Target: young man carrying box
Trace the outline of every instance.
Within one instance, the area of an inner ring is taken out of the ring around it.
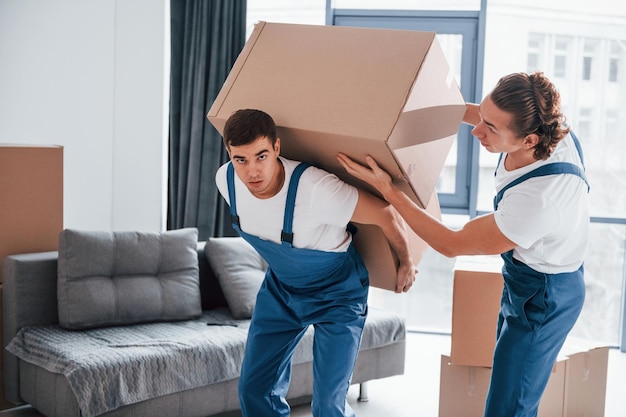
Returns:
[[[229,204],[234,228],[256,249],[269,265],[253,312],[239,384],[240,403],[244,417],[289,416],[290,409],[285,399],[289,386],[292,354],[299,340],[311,324],[315,329],[313,351],[314,383],[312,411],[314,417],[347,417],[355,415],[346,399],[367,313],[368,273],[361,258],[354,248],[348,226],[351,221],[380,226],[399,260],[395,292],[407,292],[416,278],[403,221],[389,203],[343,182],[334,175],[308,165],[280,157],[280,142],[273,119],[260,110],[238,110],[230,116],[224,128],[223,139],[231,161],[220,168],[216,175],[216,182],[222,195]]]

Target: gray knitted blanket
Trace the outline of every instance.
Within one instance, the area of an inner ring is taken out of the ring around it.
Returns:
[[[238,377],[243,356],[249,320],[234,320],[227,310],[206,311],[198,320],[112,327],[80,331],[69,331],[56,326],[34,326],[21,329],[6,349],[21,359],[55,373],[64,374],[75,395],[83,417],[93,417],[129,404]]]
[[[208,310],[197,320],[110,327],[78,331],[64,330],[57,326],[35,326],[22,328],[7,347],[8,351],[22,360],[43,368],[47,371],[64,375],[72,389],[84,417],[93,417],[130,404],[239,377],[250,320],[234,320],[228,309]],[[361,350],[382,346],[405,339],[404,321],[398,320],[395,314],[381,310],[370,309],[361,343]],[[300,341],[292,359],[294,364],[312,361],[313,328],[311,327]]]

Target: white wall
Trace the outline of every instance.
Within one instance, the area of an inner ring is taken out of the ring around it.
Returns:
[[[99,230],[137,230],[158,231],[164,228],[167,170],[165,166],[169,88],[169,0],[0,0],[0,143],[23,144],[55,144],[64,146],[64,227]]]

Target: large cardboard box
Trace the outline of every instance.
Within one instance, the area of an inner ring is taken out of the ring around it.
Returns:
[[[58,250],[58,235],[63,227],[63,148],[59,146],[0,145],[0,261],[11,254]],[[2,282],[2,268],[0,268],[0,282]]]
[[[455,263],[453,289],[451,344],[451,364],[485,367],[491,366],[495,346],[497,323],[501,297],[504,283],[501,271],[503,260],[498,256],[477,256],[473,257],[459,257]]]
[[[235,111],[244,108],[256,108],[267,112],[275,119],[281,141],[281,154],[288,158],[308,162],[334,173],[351,184],[369,188],[346,174],[335,158],[338,152],[343,152],[362,162],[370,154],[395,178],[398,186],[417,204],[439,217],[439,204],[433,197],[436,183],[465,111],[465,103],[434,32],[428,32],[306,25],[282,24],[259,22],[255,27],[210,110],[207,117],[221,134],[227,118]],[[384,248],[372,250],[376,257],[364,256],[373,285],[388,288],[395,283],[395,262]],[[380,243],[380,232],[365,227],[357,236],[363,246]],[[413,254],[418,263],[427,247],[412,235]]]
[[[538,417],[604,417],[605,407],[608,363],[608,347],[598,343],[569,337],[560,353],[540,403]],[[482,417],[492,368],[451,364],[451,356],[441,355],[439,412],[439,417]]]

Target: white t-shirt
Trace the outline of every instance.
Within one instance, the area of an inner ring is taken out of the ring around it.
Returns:
[[[293,227],[294,239],[293,243],[294,247],[334,252],[345,252],[351,243],[351,235],[345,229],[354,212],[358,198],[358,192],[356,188],[342,181],[335,175],[312,166],[304,171],[300,179],[295,203]],[[287,193],[292,174],[299,162],[279,157],[285,169],[285,181],[283,187],[275,196],[265,199],[260,199],[251,194],[235,173],[235,192],[237,208],[241,229],[245,232],[280,244]],[[228,204],[230,204],[226,177],[227,163],[216,172],[216,185]]]
[[[580,177],[570,174],[531,178],[507,190],[495,211],[495,220],[498,227],[503,234],[517,245],[513,257],[540,272],[552,274],[576,271],[582,264],[587,248],[589,221],[588,200],[588,189],[586,184]],[[512,171],[506,171],[503,161],[497,169],[495,181],[496,189],[498,192],[513,180],[543,165],[554,162],[568,162],[583,167],[572,137],[569,135],[560,141],[550,158]]]

